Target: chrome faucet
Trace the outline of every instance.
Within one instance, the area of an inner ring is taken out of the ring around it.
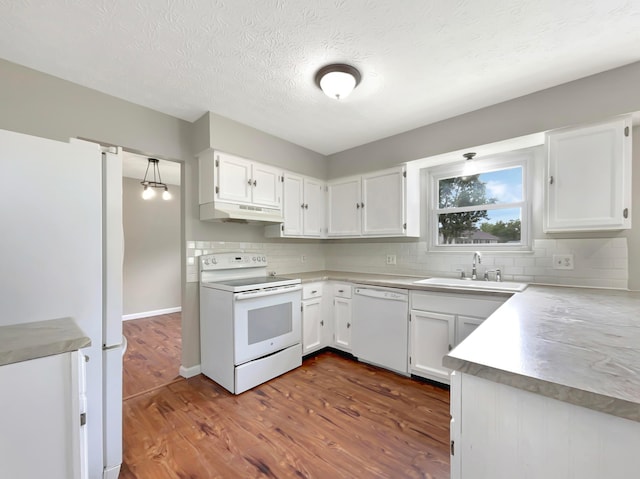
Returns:
[[[481,264],[481,257],[482,257],[480,252],[476,251],[477,252],[474,252],[472,268],[471,279],[476,281],[477,277],[477,273],[476,262],[477,260],[477,264]]]

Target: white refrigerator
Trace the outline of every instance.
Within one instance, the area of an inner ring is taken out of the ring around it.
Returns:
[[[90,359],[86,362],[87,385],[87,442],[89,479],[117,479],[122,459],[122,268],[123,246],[122,221],[122,157],[117,149],[104,153],[98,144],[77,140],[62,142],[0,130],[0,217],[1,221],[0,258],[2,281],[0,288],[0,325],[22,323],[71,316],[91,339],[91,346],[81,351]]]

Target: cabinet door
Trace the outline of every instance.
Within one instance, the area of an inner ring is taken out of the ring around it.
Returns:
[[[458,315],[456,322],[456,336],[455,347],[459,344],[467,337],[483,322],[483,318],[474,317],[470,316]]]
[[[360,235],[361,229],[361,180],[359,176],[354,178],[346,179],[328,185],[328,201],[329,205],[328,218],[328,236],[355,236]]]
[[[303,338],[303,355],[320,348],[322,344],[324,321],[322,317],[322,298],[318,297],[311,300],[302,301],[302,316]]]
[[[404,168],[398,167],[363,175],[362,180],[362,234],[367,235],[402,235],[405,230],[406,217],[405,210],[405,185]]]
[[[287,235],[299,236],[303,234],[303,218],[304,208],[303,187],[304,183],[302,177],[286,173],[284,176],[284,199],[283,204],[284,226],[284,234]]]
[[[351,305],[351,299],[335,297],[334,300],[334,310],[335,346],[343,350],[350,351],[351,349],[351,324],[352,320]]]
[[[250,203],[252,186],[250,182],[251,176],[252,162],[246,159],[223,153],[216,153],[217,185],[218,192],[217,199],[231,202]]]
[[[81,423],[81,413],[86,411],[80,403],[80,375],[78,352],[71,352],[0,366],[0,383],[2,387],[0,398],[0,422],[2,429],[0,436],[0,477],[8,478],[84,479],[88,477],[86,467],[86,444],[82,442],[86,435],[86,426]]]
[[[303,232],[304,236],[312,236],[317,237],[322,236],[322,231],[325,224],[325,206],[324,183],[318,180],[307,178],[304,181],[304,201]]]
[[[282,174],[281,170],[265,165],[258,163],[254,163],[252,169],[252,204],[277,208],[281,207],[282,187],[281,178]]]
[[[585,127],[570,128],[551,132],[547,135],[547,149],[548,156],[546,186],[546,205],[544,231],[586,231],[630,228],[631,156],[631,121],[627,118],[620,118],[612,121],[604,122]]]
[[[452,349],[454,344],[455,316],[451,314],[444,314],[431,312],[412,310],[411,315],[410,343],[411,343],[410,363],[411,373],[442,382],[449,383],[450,370],[442,365],[442,359]]]

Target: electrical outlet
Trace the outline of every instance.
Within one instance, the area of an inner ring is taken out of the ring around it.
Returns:
[[[305,263],[306,261],[306,255],[301,255],[300,259],[302,263]]]
[[[396,255],[387,255],[386,258],[386,264],[391,265],[395,265],[396,263]]]
[[[562,270],[574,270],[574,254],[553,254],[553,269]]]

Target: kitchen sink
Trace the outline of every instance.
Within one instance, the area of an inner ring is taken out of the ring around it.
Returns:
[[[481,291],[512,292],[523,292],[529,284],[525,283],[488,281],[480,280],[473,280],[449,278],[441,278],[436,277],[415,281],[414,284],[420,284],[438,286],[459,289]]]

